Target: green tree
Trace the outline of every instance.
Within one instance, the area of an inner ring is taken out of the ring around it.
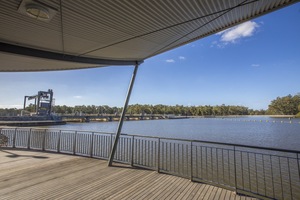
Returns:
[[[278,97],[274,100],[270,102],[272,103],[268,106],[268,110],[267,112],[268,114],[283,115],[295,115],[299,112],[298,107],[300,104],[300,94],[299,94],[292,96],[293,95],[289,95],[282,97]]]

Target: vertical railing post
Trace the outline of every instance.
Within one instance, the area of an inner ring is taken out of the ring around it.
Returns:
[[[186,152],[185,150],[186,154],[185,156],[186,160],[186,175],[189,176],[189,165],[188,167],[189,163],[189,155],[188,157],[189,151],[188,147],[189,145],[188,144],[184,146],[186,146]]]
[[[293,198],[293,193],[292,182],[291,178],[292,179],[291,171],[289,161],[290,163],[290,159],[288,157],[287,159],[287,167],[288,171],[289,183],[291,198],[292,200]]]
[[[134,136],[132,136],[131,149],[131,166],[134,166]]]
[[[191,144],[190,153],[190,181],[193,181],[193,141],[191,141],[191,142],[190,146]]]
[[[76,152],[76,143],[77,131],[75,131],[74,135],[73,148],[73,153],[75,156]]]
[[[299,161],[299,153],[297,153],[297,159],[298,173],[298,181],[300,178],[300,167],[299,164],[300,166]]]
[[[157,154],[157,172],[160,173],[160,138],[158,138],[158,145],[157,149],[158,147]]]
[[[43,135],[42,146],[42,151],[45,151],[45,146],[46,134],[47,130],[46,128]]]
[[[28,135],[27,148],[29,151],[30,149],[31,135],[32,130],[31,127]]]
[[[93,149],[94,137],[94,133],[93,131],[91,137],[90,150],[90,157],[93,157]]]
[[[237,172],[236,167],[237,169],[236,158],[236,151],[235,146],[233,146],[234,156],[234,177],[235,185],[235,189],[236,195],[238,193],[237,188]]]
[[[16,127],[14,132],[13,139],[13,148],[16,148],[16,139],[17,129]]]
[[[61,130],[60,130],[58,135],[57,148],[57,152],[60,153],[60,149],[61,137]]]
[[[108,158],[109,159],[110,154],[109,156],[109,152],[110,152],[112,151],[113,141],[113,134],[110,134],[110,141],[109,145],[110,145],[109,147],[109,151],[108,153],[107,151],[108,156],[107,154]]]

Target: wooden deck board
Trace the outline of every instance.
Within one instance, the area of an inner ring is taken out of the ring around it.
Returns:
[[[200,188],[198,185],[193,189],[191,193],[189,193],[186,199],[188,200],[197,199],[198,198],[197,194],[198,196],[200,194],[199,190],[200,192],[205,186],[205,184],[201,184]]]
[[[173,189],[172,193],[169,194],[167,198],[164,199],[168,200],[175,199],[180,195],[181,195],[183,191],[184,191],[186,187],[189,187],[187,186],[191,184],[190,183],[189,181],[185,181],[178,187],[174,187],[174,191]]]
[[[173,193],[174,188],[177,187],[182,184],[182,180],[177,179],[173,179],[171,176],[171,178],[168,182],[164,182],[165,186],[166,187],[160,188],[156,188],[158,189],[154,192],[157,193],[151,198],[149,198],[153,200],[156,199],[165,199],[172,191]],[[164,192],[160,192],[161,190],[162,188]],[[176,187],[171,187],[174,186]]]
[[[149,199],[150,195],[151,195],[155,194],[155,190],[159,189],[160,188],[156,185],[161,186],[160,182],[161,183],[164,183],[165,180],[163,179],[167,179],[169,180],[173,177],[167,176],[160,176],[157,174],[152,174],[151,179],[147,179],[142,182],[143,183],[138,182],[133,185],[134,186],[130,188],[130,194],[127,190],[125,193],[128,193],[127,195],[125,194],[124,196],[124,192],[120,195],[123,196],[128,199],[130,199],[134,197],[137,199],[144,199],[148,197]]]
[[[225,199],[225,200],[229,200],[234,199],[234,196],[232,197],[231,195],[233,194],[234,195],[233,192],[231,192],[227,190],[226,192]]]
[[[220,188],[217,189],[219,190],[217,190],[214,198],[216,199],[220,199],[220,197],[224,189]],[[236,194],[235,196],[237,196]]]
[[[186,190],[181,193],[181,195],[180,195],[175,199],[187,199],[188,195],[192,192],[197,185],[195,184],[191,184],[191,186],[190,187],[186,187]]]
[[[218,189],[221,189],[217,187],[214,187],[210,195],[209,196],[208,200],[214,200],[215,198],[216,192],[217,194]]]
[[[166,188],[167,185],[166,182],[171,182],[173,181],[172,177],[168,175],[164,175],[160,181],[159,179],[159,182],[153,186],[151,187],[150,185],[150,188],[146,187],[144,189],[143,193],[141,195],[137,196],[136,197],[141,199],[153,197],[160,192],[157,191],[163,190],[161,189]],[[155,199],[154,197],[153,199]],[[151,189],[152,188],[154,189]]]
[[[205,193],[206,194],[202,193],[204,194],[203,199],[209,199],[209,195],[210,196],[212,192],[215,187],[211,186],[209,186]]]
[[[204,195],[205,196],[207,192],[210,187],[209,185],[204,185],[204,186],[201,191],[199,189],[198,194],[197,200],[198,199],[204,199]]]
[[[14,192],[23,189],[24,185],[27,187],[31,185],[34,186],[39,184],[43,185],[43,183],[47,183],[51,180],[53,184],[62,177],[74,176],[77,172],[82,173],[81,177],[84,178],[83,174],[87,172],[86,170],[90,168],[95,169],[95,167],[98,167],[97,163],[88,163],[87,162],[85,166],[84,163],[76,162],[78,160],[72,160],[75,162],[67,161],[58,167],[60,168],[53,168],[53,165],[47,166],[41,165],[38,169],[37,167],[27,168],[24,170],[20,170],[9,174],[4,176],[5,180],[9,180],[5,185],[6,188],[1,191],[4,192]]]
[[[175,184],[174,180],[175,181],[177,180],[175,180],[170,176],[168,180],[166,181],[161,182],[163,183],[163,186],[158,188],[157,187],[155,191],[153,191],[153,195],[149,198],[150,200],[159,199],[159,197],[163,196],[165,194],[160,192],[161,190],[166,191],[170,188],[172,184]]]
[[[101,198],[107,199],[110,195],[112,195],[120,189],[123,191],[125,190],[126,191],[128,187],[128,186],[132,186],[132,183],[135,183],[140,180],[146,177],[146,176],[150,176],[150,174],[144,173],[139,173],[139,175],[131,175],[131,173],[127,174],[129,175],[123,177],[122,179],[118,178],[117,177],[117,181],[114,182],[113,185],[110,184],[106,184],[103,188],[103,186],[99,187],[101,184],[101,182],[99,182],[100,184],[95,185],[95,187],[94,189],[103,189],[103,191],[101,193]],[[96,192],[96,194],[92,192],[93,190],[93,189],[89,189],[89,194],[87,194],[84,196],[88,198],[86,199],[90,199],[97,198],[98,194]]]
[[[190,180],[170,175],[158,173],[154,171],[135,168],[129,166],[117,164],[115,167],[107,167],[107,161],[83,157],[53,153],[49,153],[34,151],[28,151],[13,149],[2,149],[0,152],[0,200],[19,199],[25,200],[46,199],[145,199],[235,199],[236,195],[230,191],[201,183],[191,182]],[[244,197],[247,200],[252,198]]]

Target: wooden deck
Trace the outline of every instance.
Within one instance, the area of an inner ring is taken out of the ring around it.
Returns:
[[[231,199],[242,200],[255,199],[247,197],[235,195],[234,192],[220,188],[204,184],[192,182],[186,179],[174,176],[164,174],[160,174],[154,171],[134,168],[124,165],[117,165],[114,167],[107,167],[107,161],[76,156],[66,155],[61,154],[9,149],[0,149],[0,200],[20,199],[24,200],[43,199],[120,199],[209,199]]]

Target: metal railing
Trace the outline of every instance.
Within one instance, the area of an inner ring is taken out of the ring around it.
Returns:
[[[269,148],[203,141],[153,137],[136,135],[126,135],[122,134],[120,138],[117,150],[114,159],[115,161],[174,175],[191,179],[193,181],[201,182],[236,191],[238,193],[252,196],[264,199],[300,199],[300,151],[294,151],[282,149]],[[7,147],[22,148],[58,152],[104,159],[108,159],[114,139],[114,134],[110,133],[105,133],[85,131],[46,129],[26,128],[0,128],[0,134],[4,135],[8,138]]]

